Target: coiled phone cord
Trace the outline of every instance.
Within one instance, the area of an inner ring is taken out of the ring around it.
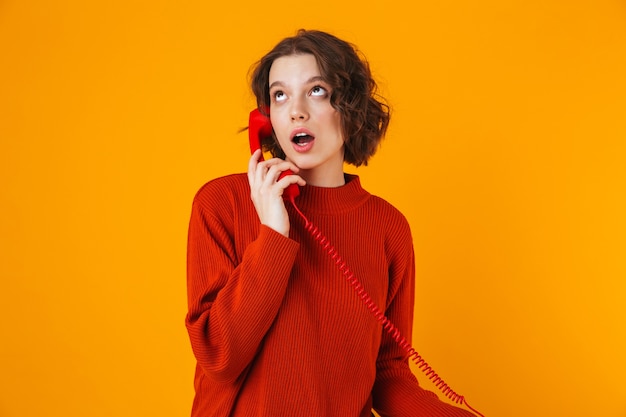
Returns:
[[[383,311],[379,308],[366,291],[361,283],[339,254],[335,248],[316,226],[310,222],[306,216],[301,212],[295,203],[294,198],[288,198],[297,212],[305,222],[305,228],[322,247],[336,264],[359,297],[368,309],[388,333],[408,355],[418,367],[441,392],[447,397],[458,404],[462,404],[479,416],[483,417],[485,416],[470,406],[462,395],[458,394],[454,391],[444,381],[411,345],[392,322],[386,317]]]

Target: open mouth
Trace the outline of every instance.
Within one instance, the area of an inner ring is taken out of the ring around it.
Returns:
[[[295,144],[303,147],[310,143],[314,138],[314,137],[306,133],[298,133],[292,137],[292,142]]]

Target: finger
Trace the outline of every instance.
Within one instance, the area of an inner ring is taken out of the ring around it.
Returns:
[[[257,162],[250,174],[250,182],[252,187],[257,189],[263,185],[268,173],[271,166],[276,164],[278,162],[275,160],[270,160],[266,161],[261,158]]]
[[[256,152],[250,157],[248,176],[249,182],[252,190],[259,190],[263,188],[270,190],[274,188],[274,193],[282,193],[282,188],[281,186],[273,188],[283,172],[288,170],[297,173],[300,169],[292,163],[279,158],[272,158],[268,160],[256,160]],[[300,185],[304,185],[304,180],[300,179]]]
[[[252,153],[251,157],[249,158],[248,167],[248,178],[251,185],[254,178],[254,175],[262,153],[260,149],[257,149],[256,151]]]
[[[301,169],[291,162],[277,158],[273,158],[267,161],[266,162],[266,163],[269,169],[269,167],[273,167],[275,166],[280,172],[289,170],[295,173],[298,173]]]
[[[249,183],[251,187],[253,186],[256,174],[256,172],[258,168],[259,158],[260,160],[262,154],[261,150],[255,150],[257,151],[253,152],[249,159],[248,164],[248,173],[247,171]]]
[[[293,173],[278,169],[278,166],[273,166],[270,170],[265,178],[263,186],[270,190],[272,195],[282,196],[287,187],[293,184],[297,184],[298,186],[302,186],[306,185],[306,181],[298,175]],[[281,178],[281,174],[289,174],[282,176]]]
[[[305,186],[306,182],[303,178],[296,174],[290,174],[292,175],[287,175],[279,180],[278,181],[277,183],[282,190],[286,189],[289,185],[296,184],[300,186]]]
[[[290,171],[293,173],[297,173],[299,170],[299,168],[290,162],[279,159],[273,159],[266,162],[267,166],[267,170],[265,180],[269,182],[274,182],[278,181],[282,173],[286,171]]]

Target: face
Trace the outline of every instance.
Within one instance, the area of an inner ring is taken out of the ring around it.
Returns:
[[[314,181],[313,185],[328,185],[338,178],[343,179],[344,142],[341,127],[341,116],[330,104],[331,89],[321,78],[321,74],[314,56],[310,54],[299,54],[276,58],[269,71],[270,116],[277,139],[288,160],[292,162],[301,169],[300,174],[309,182]]]

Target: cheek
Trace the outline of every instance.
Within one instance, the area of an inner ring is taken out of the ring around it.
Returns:
[[[270,121],[273,127],[276,126],[277,122],[276,111],[272,108],[270,108]]]
[[[345,142],[345,138],[343,136],[342,118],[338,112],[335,112],[333,119],[333,125],[337,135],[341,140],[343,142]]]
[[[276,140],[278,144],[283,150],[288,149],[290,143],[289,134],[285,129],[280,129],[280,127],[274,126],[274,131],[276,138]]]
[[[322,120],[324,125],[330,130],[335,131],[338,135],[342,135],[342,125],[341,121],[342,119],[340,113],[329,105],[318,113],[319,120]]]
[[[271,112],[270,115],[270,120],[275,134],[280,142],[281,138],[285,136],[285,130],[281,123],[281,118],[277,113],[279,112]]]

